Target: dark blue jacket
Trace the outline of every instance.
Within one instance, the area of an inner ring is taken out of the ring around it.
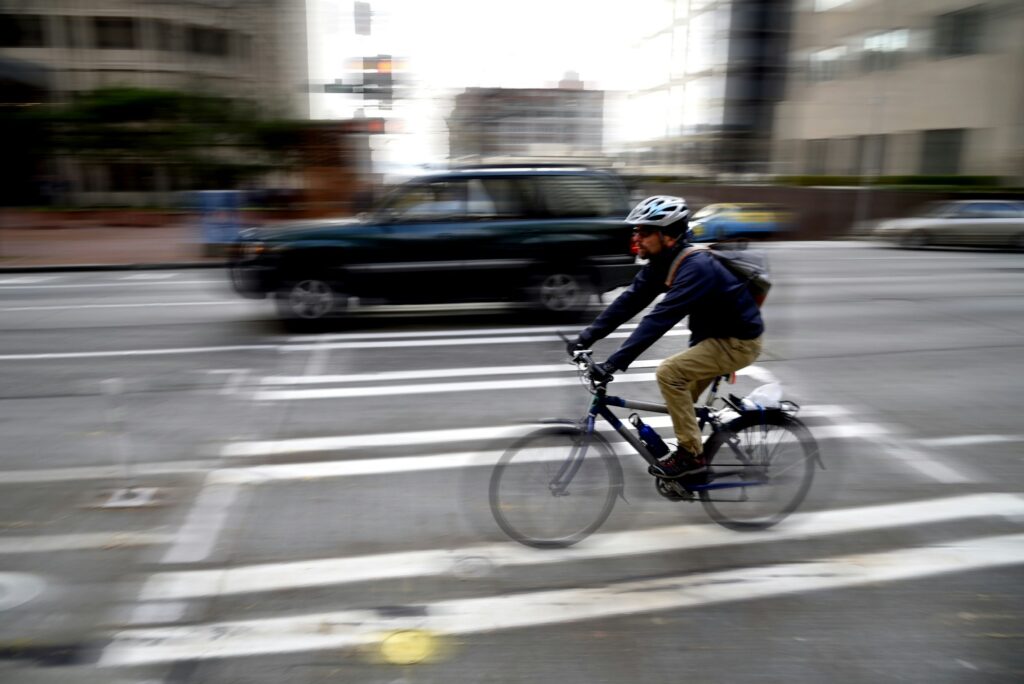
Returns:
[[[605,337],[645,308],[661,293],[666,292],[665,297],[640,323],[631,335],[607,361],[623,371],[648,348],[685,317],[689,315],[690,347],[708,338],[755,339],[763,333],[764,328],[759,309],[749,292],[746,284],[730,272],[710,254],[700,251],[689,254],[677,269],[670,288],[665,283],[675,257],[689,244],[679,243],[671,249],[658,255],[640,270],[627,290],[617,297],[594,322],[579,335],[582,343],[589,345]]]

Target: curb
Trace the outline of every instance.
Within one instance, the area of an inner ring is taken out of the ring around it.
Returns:
[[[145,263],[123,264],[86,264],[64,265],[18,266],[0,266],[0,273],[70,272],[128,271],[156,270],[198,269],[205,268],[225,268],[229,263],[225,261],[217,261],[215,262],[201,262],[161,263],[149,264]]]

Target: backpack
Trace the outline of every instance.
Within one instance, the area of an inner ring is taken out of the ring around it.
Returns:
[[[755,250],[737,249],[720,243],[710,246],[689,246],[676,257],[671,266],[666,281],[666,286],[671,286],[677,272],[684,259],[694,252],[701,251],[709,253],[730,272],[746,283],[748,290],[758,307],[762,306],[772,285],[768,265],[767,256],[763,251]]]

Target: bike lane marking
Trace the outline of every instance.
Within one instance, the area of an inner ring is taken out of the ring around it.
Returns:
[[[149,576],[140,592],[140,601],[165,601],[340,585],[383,580],[458,574],[463,563],[470,559],[486,564],[488,571],[500,567],[541,565],[726,546],[756,544],[998,516],[1024,522],[1024,497],[1013,494],[980,494],[793,514],[780,526],[747,536],[709,525],[682,525],[595,534],[578,546],[539,552],[511,542],[472,545],[460,548],[374,554],[360,556],[265,563],[227,568],[160,572]]]
[[[444,637],[576,622],[855,587],[1024,564],[1024,534],[966,539],[898,550],[628,582],[612,583],[598,587],[565,589],[448,600],[418,604],[408,611],[362,609],[185,626],[129,629],[115,633],[99,659],[98,666],[127,666],[359,647],[377,645],[396,631],[414,630]]]

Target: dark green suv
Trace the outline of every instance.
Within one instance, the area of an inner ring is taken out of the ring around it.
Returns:
[[[395,188],[375,209],[357,219],[308,221],[246,231],[237,247],[230,269],[235,290],[256,299],[273,295],[285,320],[317,320],[345,311],[352,296],[363,302],[418,303],[493,301],[525,302],[548,314],[578,314],[585,309],[591,296],[628,284],[638,268],[632,251],[631,228],[622,221],[630,209],[623,184],[612,173],[579,167],[474,167],[421,176]]]

